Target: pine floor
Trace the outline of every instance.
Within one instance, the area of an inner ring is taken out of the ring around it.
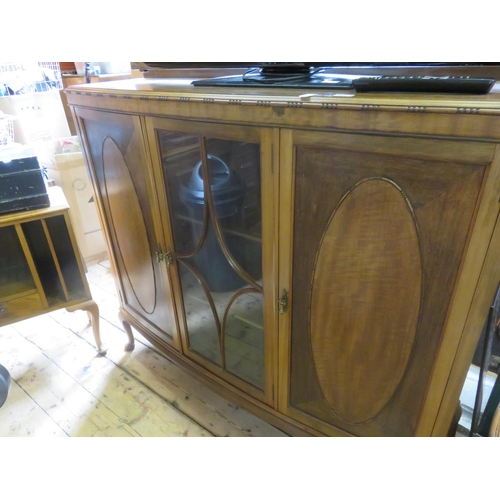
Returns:
[[[118,304],[114,282],[108,261],[88,267],[87,276],[93,297],[99,306],[101,336],[108,349],[106,356],[100,356],[96,353],[92,332],[85,311],[70,313],[63,309],[31,319],[0,328],[0,363],[8,369],[13,380],[9,397],[0,411],[0,437],[47,437],[51,436],[72,437],[179,437],[183,436],[204,437],[220,436],[241,437],[283,437],[284,433],[242,409],[225,400],[162,355],[143,337],[135,331],[136,345],[134,352],[123,351],[127,338],[117,318]]]

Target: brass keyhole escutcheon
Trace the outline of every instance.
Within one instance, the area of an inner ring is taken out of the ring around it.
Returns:
[[[283,314],[286,312],[287,308],[288,300],[287,292],[284,288],[281,298],[278,300],[279,308],[279,314]]]

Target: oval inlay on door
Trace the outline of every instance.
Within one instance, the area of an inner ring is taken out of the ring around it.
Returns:
[[[127,166],[124,158],[116,143],[108,136],[103,142],[103,169],[104,181],[118,246],[117,250],[120,254],[134,294],[139,304],[147,314],[151,314],[155,307],[155,279],[152,260],[152,254],[148,242],[148,237],[138,198]]]
[[[400,189],[389,180],[378,178],[361,181],[345,196],[332,216],[323,236],[318,253],[312,282],[310,339],[317,377],[326,401],[337,416],[350,423],[362,423],[376,417],[394,396],[408,366],[419,322],[422,282],[422,268],[418,234],[410,205]]]

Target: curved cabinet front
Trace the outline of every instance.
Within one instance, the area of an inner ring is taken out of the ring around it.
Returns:
[[[310,136],[294,130],[294,214],[289,347],[286,413],[325,434],[348,434],[364,436],[412,436],[415,432],[436,353],[439,346],[456,279],[477,203],[486,166],[462,161],[424,139],[413,139],[411,152],[396,139],[347,137],[344,143],[342,134],[318,135],[310,145]]]
[[[157,237],[154,225],[154,212],[151,206],[152,193],[144,166],[146,157],[141,135],[139,117],[78,109],[75,114],[80,118],[79,122],[86,139],[94,183],[98,190],[102,215],[108,227],[107,233],[111,247],[111,254],[119,274],[122,307],[160,340],[179,348],[167,272],[163,262],[157,262],[156,255],[161,239]]]

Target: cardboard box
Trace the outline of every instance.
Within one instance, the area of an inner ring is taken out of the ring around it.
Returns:
[[[13,120],[10,116],[5,114],[0,110],[0,147],[10,146],[14,143]]]
[[[54,163],[46,165],[49,178],[53,179],[57,185],[62,188],[70,207],[69,213],[79,249],[87,265],[93,264],[108,259],[105,241],[96,208],[93,188],[87,173],[81,152],[54,154]]]
[[[22,144],[29,144],[44,141],[57,139],[61,137],[66,137],[71,134],[68,123],[59,92],[59,90],[53,90],[51,91],[28,94],[13,95],[6,97],[0,97],[0,110],[6,114],[16,118],[13,123],[14,129],[14,142]]]

